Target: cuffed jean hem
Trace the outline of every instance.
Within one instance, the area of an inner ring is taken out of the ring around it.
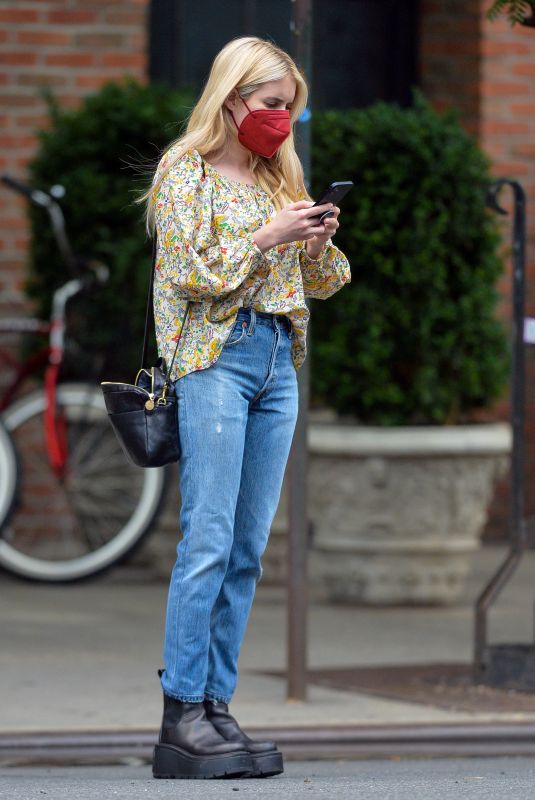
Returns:
[[[164,693],[168,696],[172,698],[182,702],[199,703],[203,702],[205,696],[201,695],[184,695],[172,693],[164,689]]]
[[[207,692],[205,692],[205,699],[224,703],[229,704],[233,696],[225,695],[218,695]]]

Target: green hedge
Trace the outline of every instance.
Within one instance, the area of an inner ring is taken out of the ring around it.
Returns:
[[[504,268],[498,254],[500,236],[496,216],[485,209],[486,188],[490,179],[488,161],[471,137],[464,132],[454,112],[438,115],[418,93],[413,107],[405,110],[382,102],[364,110],[331,111],[316,115],[312,142],[313,190],[318,191],[332,180],[354,179],[356,186],[343,202],[336,242],[349,255],[353,282],[325,303],[313,300],[313,350],[312,387],[315,399],[367,423],[390,424],[463,422],[470,410],[491,404],[503,391],[507,376],[507,344],[503,326],[496,318],[497,282]]]
[[[316,113],[313,125],[314,192],[333,180],[352,178],[357,186],[343,203],[342,225],[335,241],[347,252],[352,268],[352,283],[326,302],[313,301],[312,398],[368,423],[439,423],[461,419],[466,411],[492,402],[503,391],[507,361],[506,342],[502,326],[495,320],[496,282],[503,268],[497,254],[499,240],[496,219],[484,209],[485,186],[489,179],[487,161],[453,115],[438,116],[419,95],[412,110],[379,103],[366,110]],[[39,187],[61,182],[68,190],[63,204],[75,250],[110,264],[112,278],[107,288],[76,304],[73,327],[82,352],[105,352],[104,375],[130,377],[138,362],[151,251],[142,220],[142,209],[132,201],[147,182],[163,148],[177,136],[192,99],[162,86],[141,86],[129,80],[121,85],[109,84],[74,111],[62,111],[51,104],[52,126],[40,135],[40,149],[30,168],[32,182]],[[32,213],[31,278],[27,289],[44,314],[48,311],[52,290],[66,277],[41,209]]]
[[[142,207],[132,201],[150,184],[150,177],[165,146],[178,135],[192,103],[191,95],[172,91],[162,85],[143,86],[129,78],[121,84],[109,83],[98,93],[87,98],[79,109],[63,111],[49,98],[52,127],[39,134],[40,144],[37,156],[29,166],[32,185],[46,187],[59,182],[66,187],[66,196],[62,204],[75,252],[101,260],[110,267],[111,278],[106,288],[71,303],[71,328],[80,346],[80,353],[104,353],[106,357],[102,370],[105,375],[132,377],[132,370],[138,365],[151,260],[151,245],[145,232]],[[41,313],[48,314],[53,289],[68,276],[67,269],[59,260],[45,212],[31,207],[32,232],[28,294],[37,301]],[[77,366],[85,368],[84,359]]]

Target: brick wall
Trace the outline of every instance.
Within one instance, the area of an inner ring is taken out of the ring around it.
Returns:
[[[461,111],[466,129],[476,135],[479,130],[480,104],[480,62],[479,51],[481,32],[480,0],[421,0],[419,62],[420,81],[424,91],[439,111],[453,105]]]
[[[535,316],[535,220],[533,212],[535,195],[535,30],[516,26],[512,28],[504,18],[490,23],[485,16],[491,0],[422,0],[420,66],[423,90],[439,109],[453,104],[460,108],[466,128],[478,136],[482,146],[492,159],[494,175],[519,179],[528,193],[527,296],[527,314]],[[526,450],[527,515],[535,515],[535,476],[535,348],[528,350]],[[491,508],[485,536],[490,539],[507,535],[509,521],[509,482],[508,478],[498,488]],[[506,257],[507,270],[499,286],[503,299],[498,313],[509,321],[511,310],[511,261]],[[495,419],[507,419],[509,414],[508,396],[492,410]],[[506,246],[510,243],[511,229],[507,227],[504,234]],[[510,196],[504,192],[504,205],[511,210]]]
[[[0,170],[23,178],[26,165],[35,148],[34,127],[46,125],[45,105],[38,93],[40,87],[51,87],[62,106],[75,107],[83,96],[96,90],[108,79],[119,79],[127,73],[144,79],[147,65],[147,0],[9,0],[0,0]],[[12,315],[14,304],[23,303],[21,291],[28,234],[24,213],[24,203],[0,186],[0,314],[8,304]]]

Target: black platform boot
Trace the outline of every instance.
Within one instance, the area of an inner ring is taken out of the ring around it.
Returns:
[[[164,692],[164,709],[158,744],[155,744],[152,769],[154,778],[213,778],[236,777],[251,773],[254,769],[251,755],[243,744],[230,742],[220,735],[208,719],[202,702],[193,703],[180,701],[168,696]]]
[[[283,760],[282,755],[273,741],[261,741],[252,739],[242,730],[237,721],[230,713],[228,709],[228,704],[220,701],[205,699],[204,704],[206,715],[216,730],[226,741],[240,745],[249,752],[253,761],[253,770],[245,777],[269,777],[283,772]]]

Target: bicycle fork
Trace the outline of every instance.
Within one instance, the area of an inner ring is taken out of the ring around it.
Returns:
[[[51,468],[60,479],[64,478],[67,470],[68,458],[67,426],[64,413],[57,406],[57,387],[60,367],[63,360],[65,331],[65,310],[68,299],[80,292],[83,287],[83,281],[79,279],[72,279],[54,293],[50,337],[49,361],[45,374],[45,392],[46,404],[44,414],[44,434],[48,457]]]

